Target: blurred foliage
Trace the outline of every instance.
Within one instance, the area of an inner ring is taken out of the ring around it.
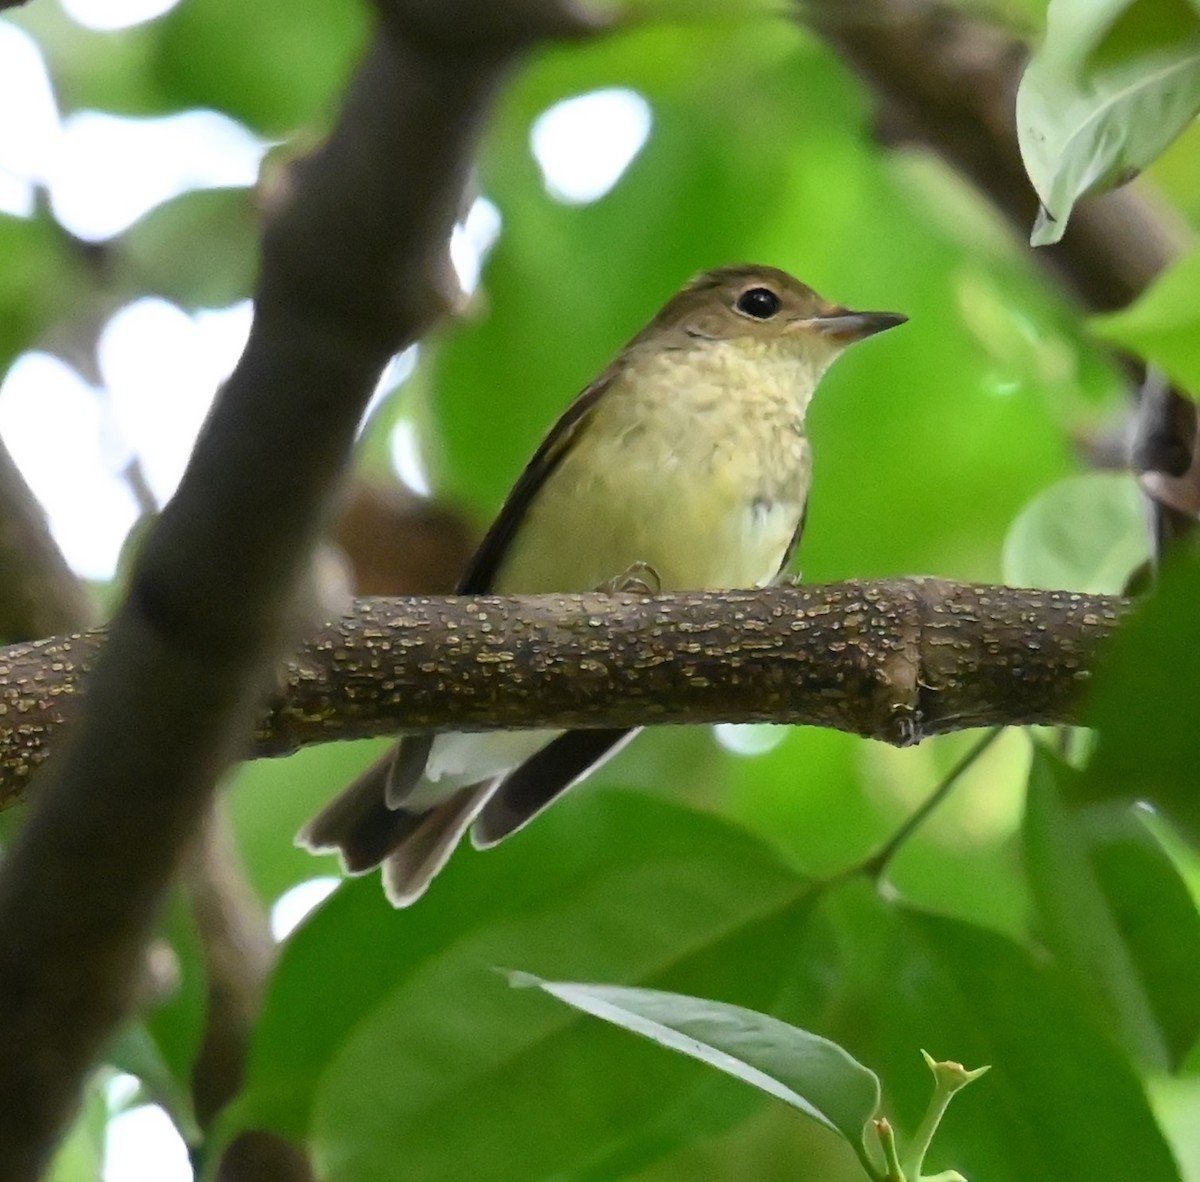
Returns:
[[[1143,818],[1127,808],[1096,804],[1070,810],[1062,799],[1079,774],[1046,751],[1037,751],[1031,775],[1024,831],[1026,861],[1037,906],[1037,931],[1064,965],[1074,971],[1097,1011],[1132,1058],[1159,1070],[1178,1067],[1200,1035],[1200,1010],[1187,999],[1200,994],[1200,917],[1176,866],[1146,826]]]
[[[1014,520],[1004,544],[1004,580],[1012,585],[1075,590],[1095,594],[1120,594],[1133,571],[1149,558],[1149,542],[1143,526],[1144,508],[1135,482],[1128,474],[1090,473],[1057,482],[1033,499]]]
[[[1182,389],[1196,398],[1200,396],[1200,311],[1195,293],[1200,290],[1200,249],[1194,249],[1164,273],[1134,304],[1118,313],[1093,318],[1093,328],[1100,336],[1131,349],[1159,367]]]
[[[1182,556],[1168,567],[1156,595],[1117,636],[1109,656],[1107,677],[1101,681],[1093,698],[1090,719],[1099,727],[1101,736],[1095,757],[1086,770],[1085,787],[1087,798],[1148,799],[1180,826],[1195,844],[1200,844],[1200,801],[1189,772],[1200,753],[1200,731],[1181,720],[1200,718],[1200,682],[1193,663],[1200,637],[1200,623],[1192,610],[1200,593],[1200,563],[1194,555]],[[1164,725],[1163,713],[1180,720],[1179,725]]]
[[[62,1142],[46,1173],[46,1182],[80,1182],[85,1179],[99,1179],[102,1173],[109,1112],[102,1087],[94,1082],[87,1090],[80,1112],[73,1126]]]
[[[255,1039],[245,1090],[218,1122],[215,1139],[263,1126],[304,1141],[328,1178],[571,1180],[807,1179],[840,1182],[861,1176],[855,1156],[834,1137],[735,1082],[508,986],[495,969],[670,990],[754,1008],[839,1042],[882,1079],[883,1109],[905,1136],[917,1126],[930,1086],[917,1049],[994,1069],[953,1105],[930,1162],[990,1182],[1036,1178],[1200,1182],[1199,923],[1197,821],[1197,568],[1181,560],[1120,639],[1094,701],[1104,739],[1082,772],[1013,733],[991,748],[895,859],[882,890],[839,876],[888,838],[972,742],[956,735],[903,752],[817,729],[670,729],[645,735],[564,805],[486,856],[464,849],[416,909],[393,913],[373,880],[346,883],[285,942]],[[554,416],[691,273],[748,259],[785,266],[837,302],[906,311],[912,323],[839,361],[810,413],[816,480],[800,564],[807,581],[915,573],[1114,591],[1147,550],[1131,480],[1081,469],[1123,430],[1126,390],[1100,336],[1136,350],[1196,390],[1200,290],[1193,253],[1127,312],[1092,323],[1051,284],[1020,236],[932,155],[880,146],[869,94],[822,43],[763,0],[695,8],[647,0],[647,20],[601,41],[539,50],[502,95],[482,148],[476,182],[502,219],[472,308],[421,345],[418,367],[369,421],[361,453],[381,472],[395,422],[415,422],[436,491],[486,521]],[[138,117],[207,104],[299,152],[320,135],[367,30],[363,6],[187,0],[158,20],[114,33],[86,31],[46,0],[6,13],[42,46],[63,112],[92,108]],[[1183,126],[1193,90],[1112,90],[1162,59],[1189,81],[1197,8],[1187,0],[1053,0],[1047,40],[1022,91],[1026,123],[1058,119],[1037,183],[1059,229],[1082,192],[1149,164],[1142,182],[1183,225],[1200,226],[1200,133]],[[139,294],[159,294],[189,308],[228,304],[251,289],[259,195],[226,189],[167,201],[111,242],[85,248],[56,226],[44,201],[30,219],[0,215],[0,369],[34,345],[80,357],[104,314]],[[336,871],[290,844],[303,819],[379,750],[359,743],[242,767],[230,788],[231,812],[250,880],[268,906],[301,881]],[[556,102],[605,87],[636,90],[653,113],[649,139],[611,191],[587,205],[553,200],[529,147],[531,123]],[[179,991],[121,1038],[110,1056],[187,1128],[185,1097],[204,1012],[205,967],[186,916],[173,909],[164,934],[181,974]],[[97,1180],[108,1110],[98,1083],[54,1167],[54,1182]],[[1010,27],[1037,32],[1045,14],[1038,0],[965,5]],[[1170,823],[1130,808],[1149,798]],[[1045,738],[1083,759],[1070,735]]]

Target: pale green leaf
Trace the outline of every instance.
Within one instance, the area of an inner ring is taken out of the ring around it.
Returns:
[[[1103,55],[1077,69],[1078,52],[1071,51],[1079,35],[1078,23],[1065,19],[1079,7],[1075,3],[1050,7],[1046,41],[1033,57],[1021,81],[1017,99],[1018,135],[1023,162],[1044,208],[1031,238],[1034,245],[1048,245],[1061,238],[1074,205],[1085,194],[1117,186],[1147,166],[1169,145],[1200,110],[1200,16],[1188,13],[1189,35],[1157,36],[1158,22],[1143,31],[1123,21],[1121,38],[1110,38]],[[1130,8],[1127,18],[1138,17],[1142,9]]]
[[[73,1123],[58,1145],[44,1175],[44,1182],[103,1182],[105,1148],[107,1136],[108,1113],[103,1084],[99,1078],[94,1078],[87,1087],[82,1104]]]
[[[1079,69],[1101,43],[1120,17],[1140,0],[1052,0],[1047,13],[1048,29],[1042,52],[1051,55],[1060,66],[1068,70]]]
[[[1043,491],[1022,510],[1010,528],[1003,545],[1003,578],[1010,585],[1103,594],[1121,593],[1131,573],[1149,556],[1149,542],[1140,494],[1133,479],[1125,474],[1091,473],[1062,480]]]
[[[842,1136],[860,1153],[867,1122],[874,1116],[880,1101],[879,1079],[836,1043],[772,1017],[734,1005],[649,989],[548,981],[523,973],[512,974],[513,984],[536,986],[567,1004],[700,1061],[789,1104]]]
[[[1137,353],[1163,370],[1172,380],[1195,396],[1200,396],[1200,248],[1196,248],[1178,261],[1158,278],[1134,304],[1119,313],[1093,318],[1090,323],[1097,334]]]

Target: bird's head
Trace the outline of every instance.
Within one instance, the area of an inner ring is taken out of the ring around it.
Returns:
[[[904,323],[908,318],[900,313],[851,310],[829,302],[784,270],[762,265],[741,265],[712,270],[701,274],[669,301],[639,337],[677,348],[708,342],[744,342],[753,349],[756,342],[764,351],[795,358],[819,374],[847,345]]]

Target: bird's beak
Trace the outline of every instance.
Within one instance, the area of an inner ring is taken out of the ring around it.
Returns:
[[[909,317],[899,313],[866,311],[855,312],[842,308],[831,308],[828,312],[812,318],[807,323],[812,329],[838,342],[849,343],[861,340],[905,323]]]

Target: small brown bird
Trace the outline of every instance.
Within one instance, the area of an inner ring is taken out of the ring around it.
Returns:
[[[810,449],[805,427],[806,408],[824,371],[847,345],[905,322],[906,316],[889,312],[854,312],[829,303],[787,273],[767,266],[742,265],[705,272],[681,290],[562,414],[516,483],[456,590],[461,594],[571,592],[621,585],[622,575],[650,568],[643,579],[667,591],[744,588],[768,585],[785,571],[801,538],[810,479]],[[407,906],[422,894],[469,826],[477,847],[491,846],[519,828],[633,737],[634,729],[408,735],[319,814],[297,839],[313,851],[338,849],[348,873],[363,873],[382,863],[385,892],[395,906]]]

